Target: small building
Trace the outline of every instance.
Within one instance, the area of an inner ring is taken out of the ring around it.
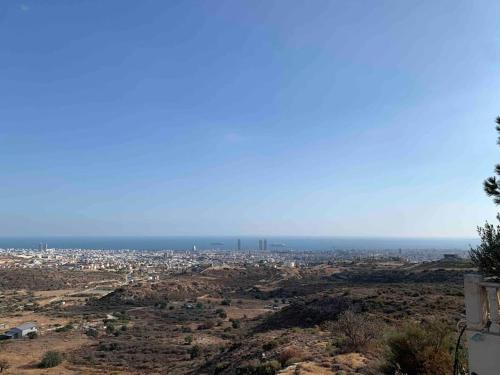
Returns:
[[[7,338],[17,339],[22,338],[28,336],[28,334],[32,333],[36,333],[39,331],[34,323],[25,323],[17,327],[15,327],[11,329],[4,334]]]

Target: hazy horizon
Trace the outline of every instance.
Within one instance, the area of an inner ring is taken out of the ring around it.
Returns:
[[[345,250],[458,250],[464,251],[477,244],[480,240],[471,238],[409,238],[387,237],[342,237],[320,236],[212,236],[127,236],[36,236],[10,237],[0,236],[0,248],[37,248],[40,243],[46,244],[50,248],[119,249],[152,250],[170,249],[175,250],[188,250],[194,247],[201,250],[215,249],[222,250],[233,250],[237,248],[237,241],[240,240],[241,250],[255,250],[259,248],[259,240],[267,240],[268,250],[311,250],[322,251]]]
[[[500,2],[412,2],[263,1],[171,2],[109,0],[105,2],[11,1],[0,4],[0,80],[0,113],[0,235],[9,236],[54,233],[61,235],[175,235],[229,233],[335,236],[457,237],[474,238],[477,225],[495,221],[497,209],[483,192],[482,181],[491,174],[499,156],[493,119],[499,114],[500,48],[496,26]]]

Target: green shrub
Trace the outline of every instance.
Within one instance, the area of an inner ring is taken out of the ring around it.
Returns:
[[[74,328],[72,324],[70,323],[66,324],[65,326],[59,327],[54,331],[58,332],[66,332],[70,331]]]
[[[50,368],[55,367],[62,363],[64,358],[63,359],[63,355],[60,352],[56,351],[49,351],[44,354],[44,355],[39,365],[40,368]]]
[[[278,346],[278,343],[276,341],[272,340],[264,344],[263,345],[262,347],[264,351],[268,351],[274,349]]]
[[[202,350],[200,346],[196,345],[195,345],[193,346],[192,346],[189,352],[190,354],[190,358],[193,359],[198,357],[202,354]]]
[[[97,329],[93,327],[91,327],[87,329],[85,333],[86,333],[87,336],[94,338],[98,338],[99,334]]]
[[[225,370],[230,366],[230,364],[226,362],[227,363],[218,363],[215,368],[214,373],[214,375],[218,375],[219,374]]]
[[[275,375],[281,368],[281,364],[277,361],[273,360],[268,362],[260,363],[256,361],[247,364],[242,366],[236,369],[236,375]]]
[[[221,308],[217,309],[216,309],[215,313],[221,318],[223,319],[227,318],[227,314],[225,310]]]

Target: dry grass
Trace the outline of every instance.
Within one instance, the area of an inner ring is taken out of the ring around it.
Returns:
[[[64,375],[68,374],[82,374],[82,368],[76,368],[65,361],[61,365],[51,369],[39,369],[37,366],[44,353],[49,350],[55,350],[64,353],[68,353],[76,349],[89,344],[89,339],[84,335],[78,332],[73,331],[64,334],[56,333],[47,334],[33,340],[11,340],[2,344],[2,350],[0,357],[7,359],[11,367],[6,373],[17,374],[60,374]]]

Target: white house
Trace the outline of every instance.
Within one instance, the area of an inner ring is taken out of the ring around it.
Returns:
[[[11,329],[4,334],[6,336],[10,338],[17,339],[22,338],[28,336],[28,334],[33,332],[37,333],[38,331],[36,325],[33,323],[25,323],[17,327]]]

